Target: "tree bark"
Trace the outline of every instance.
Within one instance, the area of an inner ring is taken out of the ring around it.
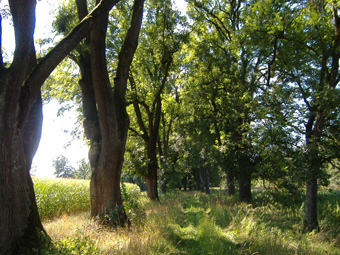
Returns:
[[[91,186],[91,215],[94,217],[101,214],[105,214],[115,208],[118,212],[118,224],[123,225],[127,219],[122,203],[120,187],[120,179],[125,150],[129,120],[126,110],[126,103],[125,99],[126,87],[129,71],[133,56],[138,44],[138,39],[142,20],[144,0],[135,0],[133,10],[131,25],[127,33],[125,40],[118,57],[118,64],[116,76],[114,82],[114,90],[112,91],[107,70],[105,51],[106,50],[105,43],[108,19],[108,12],[104,14],[94,28],[91,35],[91,58],[93,81],[95,93],[95,98],[97,103],[101,137],[100,152],[98,161],[92,169]]]
[[[42,109],[40,88],[47,77],[60,62],[79,42],[93,25],[103,9],[111,9],[113,4],[111,0],[104,1],[85,21],[80,24],[37,64],[35,54],[33,35],[35,24],[35,12],[36,0],[23,1],[17,0],[9,0],[10,9],[13,19],[16,46],[13,59],[10,68],[6,68],[2,61],[2,52],[0,52],[0,142],[0,223],[0,254],[31,254],[34,248],[39,249],[43,247],[48,237],[41,224],[36,203],[32,180],[29,173],[33,157],[37,149],[40,138],[42,118]]]
[[[146,176],[145,177],[146,184],[147,188],[147,195],[149,199],[154,200],[159,200],[158,191],[157,177],[158,167],[156,147],[156,142],[158,135],[158,127],[157,129],[155,128],[153,132],[150,135],[147,148],[147,153],[149,162],[148,163],[147,169],[148,171]]]
[[[317,187],[318,187],[317,183],[317,179],[314,175],[307,181],[306,188],[306,199],[305,212],[304,225],[305,229],[306,229],[310,231],[318,228],[317,211]]]
[[[251,180],[252,168],[252,164],[249,159],[246,155],[244,155],[240,157],[239,162],[239,171],[238,175],[239,191],[239,200],[242,201],[249,201],[252,199],[251,190]]]

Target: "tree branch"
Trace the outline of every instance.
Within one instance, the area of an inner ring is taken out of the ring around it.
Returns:
[[[50,74],[56,67],[79,43],[88,33],[93,27],[96,22],[102,17],[103,13],[107,12],[120,0],[102,0],[98,6],[89,14],[62,40],[43,58],[40,61],[35,67],[24,83],[24,85],[27,89],[28,94],[37,94],[44,82]]]

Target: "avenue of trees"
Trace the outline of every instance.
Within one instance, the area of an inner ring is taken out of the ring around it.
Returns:
[[[201,190],[209,194],[211,186],[219,186],[224,182],[229,195],[238,194],[239,200],[250,202],[252,187],[255,181],[261,181],[264,187],[283,192],[292,200],[305,191],[305,206],[304,229],[310,230],[318,229],[317,208],[317,191],[319,185],[327,185],[329,181],[328,168],[339,171],[339,116],[340,2],[336,0],[290,1],[270,0],[188,0],[186,14],[177,11],[170,0],[129,0],[65,1],[55,14],[53,28],[61,40],[48,50],[46,55],[37,57],[34,46],[35,0],[9,0],[9,10],[1,10],[1,16],[13,19],[16,46],[12,63],[5,62],[2,50],[0,57],[0,205],[0,254],[26,254],[34,248],[41,248],[49,238],[42,226],[37,209],[30,171],[32,160],[39,144],[42,120],[42,98],[56,97],[59,101],[71,100],[81,107],[80,114],[83,121],[84,137],[89,143],[88,159],[91,167],[91,216],[96,217],[115,209],[118,221],[123,226],[128,220],[121,200],[120,180],[135,182],[147,191],[147,196],[153,200],[159,200],[159,192],[180,188]],[[55,159],[56,174],[62,176],[67,170],[67,158]]]

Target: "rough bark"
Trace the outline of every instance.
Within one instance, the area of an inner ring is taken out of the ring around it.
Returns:
[[[91,215],[94,217],[101,214],[104,214],[115,208],[118,209],[119,224],[123,224],[127,220],[122,203],[120,187],[120,179],[124,156],[129,120],[126,110],[126,104],[125,99],[126,87],[129,71],[133,56],[138,44],[138,39],[142,20],[144,0],[135,0],[133,10],[131,25],[127,33],[125,40],[118,57],[118,65],[117,72],[114,83],[114,91],[112,91],[107,70],[105,51],[105,42],[108,19],[108,12],[101,17],[101,21],[94,28],[91,35],[91,58],[93,81],[98,112],[101,136],[100,151],[98,161],[92,169],[91,186]]]
[[[313,175],[308,181],[306,185],[306,205],[305,210],[304,227],[308,230],[313,230],[318,228],[317,211],[317,189],[318,187],[317,182],[317,178]]]
[[[150,135],[148,142],[147,150],[147,154],[149,162],[148,165],[147,169],[148,171],[146,176],[145,177],[146,184],[147,188],[147,195],[149,199],[154,200],[159,200],[158,191],[157,177],[158,167],[156,147],[156,143],[158,135],[158,132],[159,128],[155,128]]]
[[[9,0],[9,4],[14,26],[16,46],[12,63],[7,69],[1,60],[0,67],[0,177],[0,234],[0,254],[33,254],[33,248],[40,249],[48,238],[41,224],[36,203],[32,180],[29,173],[33,157],[39,144],[42,120],[40,88],[47,77],[64,57],[75,47],[93,25],[103,9],[112,7],[112,0],[107,0],[83,22],[79,25],[37,64],[35,57],[35,51],[33,41],[33,34],[35,23],[35,0],[22,1],[18,0]]]

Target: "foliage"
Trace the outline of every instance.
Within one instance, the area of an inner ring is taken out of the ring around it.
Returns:
[[[56,156],[58,157],[54,159],[52,164],[55,170],[54,175],[58,178],[72,178],[73,176],[74,169],[73,167],[68,165],[68,160],[65,156],[61,155],[60,156]]]
[[[85,159],[84,158],[79,161],[78,162],[78,169],[73,172],[73,177],[77,179],[90,179],[91,177],[91,167],[89,163],[89,162],[85,161],[87,160]]]

